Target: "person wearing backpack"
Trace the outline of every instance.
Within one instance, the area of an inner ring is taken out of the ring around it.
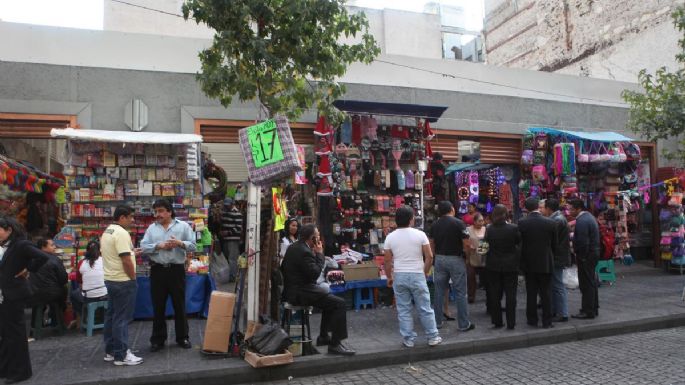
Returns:
[[[585,206],[583,201],[579,199],[575,199],[570,202],[570,214],[576,218],[573,243],[577,261],[578,269],[579,286],[582,297],[582,305],[579,313],[572,315],[573,318],[582,319],[592,319],[598,316],[598,286],[595,277],[595,270],[600,254],[600,237],[598,224],[594,216],[585,210]]]

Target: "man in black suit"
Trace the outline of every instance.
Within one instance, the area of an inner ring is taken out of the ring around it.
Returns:
[[[582,303],[580,313],[572,315],[573,318],[584,319],[592,319],[598,316],[598,287],[595,275],[596,266],[599,259],[600,249],[599,230],[597,222],[593,215],[585,210],[585,205],[583,201],[579,199],[575,199],[570,202],[570,213],[575,219],[575,225],[573,243],[578,269],[579,286],[582,297]]]
[[[328,290],[319,286],[316,282],[324,268],[325,260],[323,254],[323,247],[317,226],[311,224],[303,226],[300,230],[300,238],[288,247],[281,266],[284,280],[284,288],[283,297],[289,304],[303,306],[313,306],[322,309],[321,328],[321,334],[317,339],[317,346],[328,345],[328,354],[354,355],[355,351],[343,345],[341,341],[347,338],[346,307],[344,300],[334,295],[330,294]],[[325,331],[330,331],[333,335],[329,337]]]
[[[542,327],[547,328],[552,327],[551,300],[551,279],[554,266],[554,253],[557,246],[557,226],[554,221],[543,216],[540,211],[538,198],[528,197],[525,202],[525,207],[529,213],[527,217],[520,220],[518,225],[522,240],[522,248],[521,267],[525,274],[527,297],[526,312],[528,324],[536,327],[538,323],[537,304],[537,298],[539,294],[542,305]]]

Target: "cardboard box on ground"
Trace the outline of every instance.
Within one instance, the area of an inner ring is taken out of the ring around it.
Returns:
[[[230,335],[232,330],[234,308],[236,301],[236,295],[232,293],[213,291],[211,295],[209,308],[203,344],[203,350],[211,352],[216,352],[227,353],[229,348]]]
[[[275,366],[288,364],[294,362],[293,354],[287,350],[284,353],[275,355],[261,355],[252,351],[246,350],[245,353],[245,361],[249,363],[252,367],[257,368]],[[247,329],[245,335],[246,340],[256,333],[262,325],[253,321],[248,321]]]
[[[379,269],[377,265],[373,262],[369,262],[367,263],[358,264],[350,265],[343,265],[343,270],[345,278],[345,281],[366,280],[377,279],[379,278]]]

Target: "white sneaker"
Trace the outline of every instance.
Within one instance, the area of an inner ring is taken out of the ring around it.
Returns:
[[[408,348],[412,348],[416,345],[415,344],[413,340],[403,339],[403,345]]]
[[[439,336],[435,336],[437,337],[431,338],[428,341],[428,345],[431,346],[435,346],[439,345],[442,341],[442,338]]]
[[[127,354],[124,360],[122,361],[114,361],[114,365],[121,366],[125,365],[128,366],[132,366],[136,365],[141,364],[143,363],[143,359],[140,357],[135,356],[130,350],[127,350]]]
[[[115,360],[114,356],[110,354],[105,354],[104,359],[105,362],[111,362]]]

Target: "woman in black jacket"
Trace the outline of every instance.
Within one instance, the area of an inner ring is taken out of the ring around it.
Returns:
[[[505,206],[499,204],[494,208],[491,216],[492,224],[487,227],[484,239],[489,248],[486,258],[486,267],[490,304],[490,314],[494,328],[500,328],[504,326],[502,318],[501,301],[503,292],[506,299],[506,320],[508,329],[515,329],[516,295],[518,275],[520,263],[520,251],[521,237],[516,225],[506,223],[507,211]]]
[[[0,216],[0,378],[6,378],[5,383],[10,384],[26,380],[32,376],[24,315],[24,309],[28,300],[32,294],[28,280],[28,271],[37,271],[50,257],[27,240],[24,232],[20,225],[13,219]]]

